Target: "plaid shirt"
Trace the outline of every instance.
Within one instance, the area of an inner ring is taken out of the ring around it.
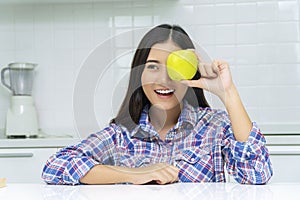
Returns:
[[[80,184],[79,180],[93,167],[98,164],[122,166],[131,168],[144,167],[156,163],[169,163],[179,168],[179,182],[225,182],[224,167],[226,168],[229,174],[233,176],[236,181],[240,183],[263,184],[267,182],[273,174],[268,151],[265,145],[266,141],[255,123],[252,123],[252,129],[247,142],[239,142],[235,140],[229,118],[226,112],[219,110],[208,108],[195,108],[184,102],[183,109],[176,125],[168,132],[164,141],[160,139],[159,135],[149,121],[148,112],[148,106],[144,109],[141,115],[139,123],[133,131],[129,132],[125,127],[113,124],[101,131],[90,135],[87,139],[76,145],[67,147],[50,157],[43,170],[42,178],[48,183],[53,184]]]

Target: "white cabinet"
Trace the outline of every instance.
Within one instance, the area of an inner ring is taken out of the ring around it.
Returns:
[[[270,183],[287,182],[300,182],[300,154],[298,155],[271,155],[271,161],[273,165],[274,174],[271,180],[270,179]]]
[[[60,137],[54,138],[55,137],[49,138],[23,139],[5,139],[3,135],[0,134],[0,178],[6,178],[8,183],[39,183],[43,182],[41,178],[42,169],[47,160],[50,156],[58,151],[58,149],[72,144],[76,144],[79,140],[78,138],[71,138],[73,137],[65,138]]]
[[[270,152],[270,156],[274,174],[270,181],[270,183],[287,182],[299,182],[300,180],[300,146],[270,146],[269,148]]]
[[[42,169],[47,159],[53,154],[57,151],[57,148],[25,148],[19,149],[0,149],[0,177],[6,178],[8,183],[38,183],[42,182],[41,175]]]

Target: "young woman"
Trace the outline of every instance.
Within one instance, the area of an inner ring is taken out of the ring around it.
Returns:
[[[111,122],[109,126],[101,131],[90,135],[87,139],[76,145],[67,147],[49,158],[43,170],[42,176],[45,182],[52,184],[102,184],[127,183],[138,184],[155,183],[162,184],[178,182],[225,182],[224,169],[240,183],[249,184],[265,184],[272,175],[272,170],[268,151],[265,145],[265,140],[256,124],[251,122],[239,96],[238,92],[232,80],[228,64],[224,61],[216,60],[209,64],[203,64],[199,58],[198,71],[192,80],[176,81],[170,79],[166,67],[166,60],[171,52],[183,49],[195,49],[194,45],[186,32],[178,26],[163,24],[152,29],[143,37],[134,55],[127,93],[118,114]],[[224,104],[227,112],[210,108],[203,94],[203,89],[217,95]]]

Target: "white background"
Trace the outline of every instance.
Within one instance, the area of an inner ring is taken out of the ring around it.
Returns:
[[[300,131],[300,0],[214,0],[142,1],[104,1],[66,0],[62,1],[46,0],[37,1],[32,0],[18,1],[0,0],[0,61],[1,67],[11,62],[22,61],[38,63],[39,67],[36,73],[33,95],[39,115],[40,127],[47,133],[62,132],[76,132],[76,125],[74,121],[73,94],[76,78],[85,60],[94,49],[101,47],[102,42],[110,39],[114,45],[112,53],[115,58],[109,66],[98,66],[109,70],[99,80],[95,94],[95,115],[99,124],[99,129],[105,126],[116,113],[126,87],[126,75],[129,71],[132,57],[132,53],[141,37],[133,33],[130,37],[122,38],[122,33],[140,28],[149,29],[154,26],[162,23],[179,24],[188,32],[194,42],[202,46],[211,58],[224,59],[230,63],[235,82],[245,105],[253,121],[257,121],[266,131],[277,131],[274,125],[279,126],[282,133],[288,133],[293,126],[293,131]],[[0,128],[4,128],[6,112],[9,105],[10,94],[0,86]],[[219,102],[208,96],[213,106],[219,106]],[[116,85],[124,90],[116,90]]]

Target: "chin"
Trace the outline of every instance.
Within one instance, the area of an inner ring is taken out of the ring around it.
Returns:
[[[171,110],[179,106],[181,104],[178,102],[172,102],[168,101],[170,102],[157,102],[151,105],[162,110]]]

